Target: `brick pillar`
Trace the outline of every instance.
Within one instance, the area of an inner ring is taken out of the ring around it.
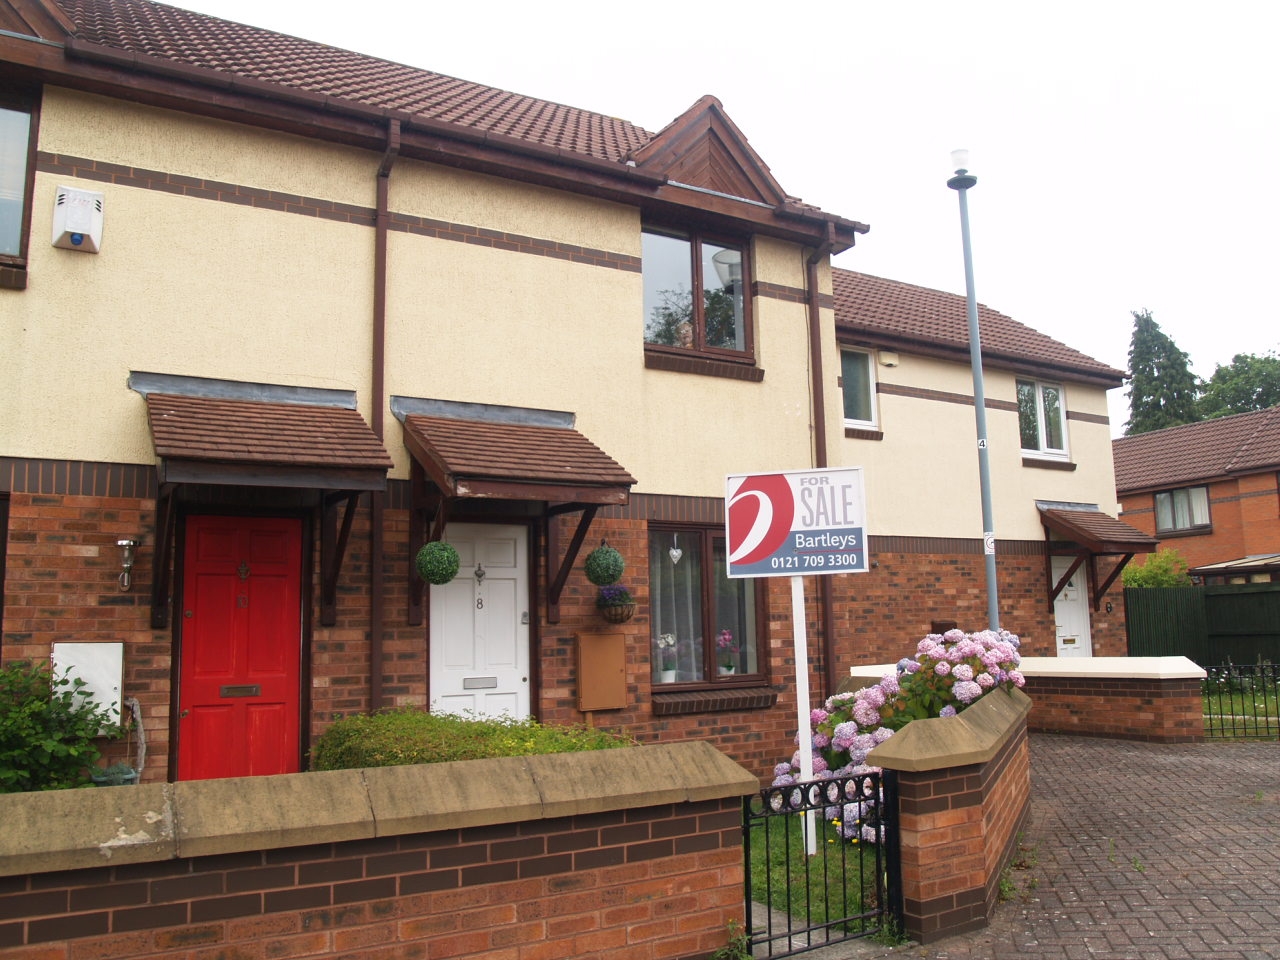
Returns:
[[[914,721],[871,754],[867,761],[898,773],[898,814],[900,827],[904,934],[922,943],[985,926],[997,902],[1000,874],[1010,858],[1030,808],[1030,778],[1026,720],[1031,701],[1020,692],[995,691],[955,718]]]

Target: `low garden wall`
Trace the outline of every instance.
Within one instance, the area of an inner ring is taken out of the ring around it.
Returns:
[[[1201,685],[1206,671],[1184,656],[1157,657],[1023,658],[1021,669],[1026,679],[1025,690],[1035,704],[1028,725],[1033,732],[1050,732],[1171,743],[1196,742],[1205,739]]]
[[[998,902],[1000,876],[1016,849],[1018,836],[1030,810],[1030,776],[1026,721],[1032,702],[1019,690],[993,690],[955,717],[913,721],[868,755],[867,762],[893,772],[897,782],[904,934],[920,944],[985,926]]]
[[[1201,687],[1206,671],[1184,656],[1162,657],[1023,657],[1019,668],[1026,680],[1024,690],[1034,703],[1027,725],[1031,732],[1047,732],[1171,743],[1196,742],[1205,739]],[[878,681],[883,674],[896,668],[891,664],[854,666],[841,689],[854,689]]]
[[[8,960],[78,960],[82,958],[343,958],[359,960],[423,957],[561,958],[596,957],[648,960],[709,955],[727,942],[729,921],[743,922],[741,798],[759,789],[755,778],[703,741],[534,757],[0,796],[0,954]]]

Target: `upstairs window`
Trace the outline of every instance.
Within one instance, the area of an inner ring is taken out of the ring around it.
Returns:
[[[869,352],[843,349],[841,353],[841,378],[843,398],[844,422],[847,427],[864,428],[876,428],[875,391],[873,357]]]
[[[0,267],[24,268],[26,264],[27,228],[30,218],[31,159],[33,139],[34,113],[31,101],[8,93],[0,93]]]
[[[1209,505],[1207,487],[1198,486],[1157,493],[1155,497],[1157,535],[1206,529],[1210,526]]]
[[[752,361],[753,344],[751,336],[748,263],[745,247],[693,234],[645,230],[642,235],[644,303],[644,334],[646,346],[666,352],[694,352],[730,360]]]
[[[1023,453],[1041,457],[1065,459],[1067,454],[1065,411],[1065,398],[1061,385],[1018,379],[1016,383],[1021,447]]]
[[[760,681],[763,671],[760,647],[762,617],[757,606],[756,580],[727,578],[724,527],[649,528],[651,652],[652,676],[654,684],[739,684],[745,676]]]

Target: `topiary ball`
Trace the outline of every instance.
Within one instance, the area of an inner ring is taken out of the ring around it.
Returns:
[[[585,560],[584,567],[588,579],[597,586],[601,586],[616,583],[621,577],[626,567],[622,555],[615,549],[602,542],[601,546],[592,551]]]
[[[416,567],[423,580],[431,584],[438,585],[446,584],[453,580],[459,570],[460,559],[455,547],[443,541],[433,541],[425,544],[417,553],[415,561]]]

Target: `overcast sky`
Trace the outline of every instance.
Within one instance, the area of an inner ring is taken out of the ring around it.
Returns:
[[[966,147],[978,184],[968,195],[978,300],[1119,369],[1126,369],[1133,310],[1148,309],[1205,378],[1239,352],[1280,351],[1277,299],[1267,292],[1280,262],[1280,56],[1276,49],[1280,5],[1271,0],[1116,0],[1050,4],[1030,0],[783,2],[495,2],[445,3],[416,0],[185,0],[180,6],[626,119],[657,132],[704,94],[716,95],[786,191],[828,211],[869,224],[872,229],[836,265],[961,294],[965,293],[957,198],[946,186],[952,149]],[[1128,417],[1124,390],[1112,391],[1113,435]]]

